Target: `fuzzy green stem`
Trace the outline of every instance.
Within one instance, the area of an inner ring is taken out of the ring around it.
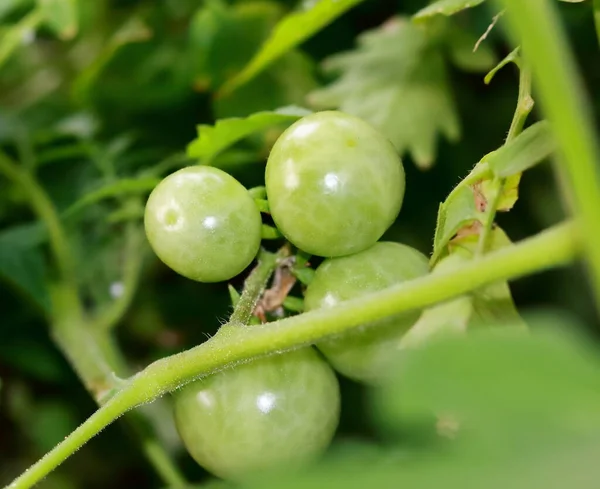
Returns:
[[[60,283],[50,286],[50,292],[52,304],[51,335],[53,339],[68,360],[74,370],[94,399],[99,402],[115,385],[114,370],[107,359],[101,346],[93,335],[93,331],[89,328],[84,327],[85,323],[84,315],[79,298],[73,289]]]
[[[266,287],[268,281],[272,275],[277,263],[278,255],[262,250],[258,257],[258,263],[245,282],[243,291],[228,323],[236,325],[244,325],[248,324],[257,303]]]
[[[506,143],[510,142],[522,132],[524,125],[534,106],[534,102],[531,96],[532,82],[532,75],[529,66],[521,60],[516,63],[519,68],[519,88],[517,104],[513,118],[508,133],[506,140]]]
[[[531,72],[528,66],[522,61],[514,60],[519,69],[519,88],[517,104],[508,133],[505,144],[509,143],[521,133],[527,119],[533,108],[534,104],[531,94]],[[477,254],[482,255],[487,251],[497,211],[503,192],[506,180],[502,178],[495,177],[492,186],[494,193],[486,211],[486,219],[478,243]]]
[[[494,224],[498,206],[501,200],[505,182],[505,178],[494,177],[492,184],[493,193],[492,197],[488,202],[485,217],[485,221],[482,227],[477,246],[476,256],[480,256],[486,253],[488,249]]]
[[[157,361],[135,376],[103,406],[69,436],[10,485],[9,489],[28,489],[44,477],[100,431],[130,409],[152,401],[164,394],[203,376],[257,357],[293,349],[319,340],[330,335],[342,333],[354,327],[409,310],[423,308],[464,294],[490,283],[512,279],[545,269],[567,264],[574,259],[578,251],[579,233],[574,223],[568,223],[553,228],[515,245],[489,254],[476,261],[465,264],[461,269],[433,274],[362,297],[331,308],[320,309],[274,322],[247,328],[225,326],[212,339],[192,349]]]
[[[31,207],[47,228],[49,236],[50,245],[57,264],[61,279],[72,287],[75,287],[76,281],[74,273],[74,265],[68,242],[58,215],[54,206],[43,189],[39,185],[33,176],[26,170],[20,168],[15,162],[2,152],[0,152],[0,173],[4,174],[15,183],[21,186],[28,196]]]
[[[0,172],[22,188],[28,195],[31,207],[47,228],[52,252],[58,268],[60,280],[49,285],[52,308],[48,318],[51,326],[50,334],[88,391],[99,405],[111,393],[119,390],[122,386],[121,380],[116,377],[115,372],[126,372],[126,365],[110,333],[91,327],[79,296],[70,247],[63,227],[55,207],[44,190],[27,170],[21,168],[10,158],[0,151]],[[145,422],[137,412],[132,419],[128,419],[129,430],[141,439],[142,449],[163,481],[169,485],[181,485],[184,480],[173,462],[149,429],[141,430]]]
[[[126,418],[127,422],[126,426],[134,439],[141,445],[143,452],[162,481],[166,485],[171,489],[176,489],[186,486],[188,482],[184,477],[167,452],[156,437],[151,423],[138,412],[133,412],[128,414]]]
[[[561,154],[558,169],[559,176],[564,177],[564,184],[561,188],[575,215],[580,217],[583,231],[583,247],[598,307],[600,310],[600,221],[598,214],[600,207],[600,151],[595,135],[593,120],[589,110],[590,104],[585,98],[580,77],[572,55],[569,51],[564,30],[560,24],[554,0],[498,0],[500,5],[507,8],[507,17],[514,32],[516,43],[523,45],[525,55],[534,75],[539,101],[546,116],[552,126]]]

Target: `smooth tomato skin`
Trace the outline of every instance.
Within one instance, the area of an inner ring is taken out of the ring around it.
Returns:
[[[307,116],[293,124],[278,138],[268,158],[265,179],[271,214],[278,228],[291,243],[308,253],[326,257],[343,256],[361,251],[373,245],[394,222],[401,208],[405,186],[405,175],[401,160],[392,144],[372,126],[358,118],[337,111],[324,111]]]
[[[372,247],[358,254],[325,260],[317,269],[314,278],[306,290],[305,299],[306,310],[312,310],[334,306],[348,300],[382,290],[399,283],[426,275],[429,269],[427,258],[417,250],[402,244],[390,242],[378,242]],[[386,364],[396,353],[400,339],[419,317],[420,311],[409,311],[372,323],[366,324],[344,334],[319,342],[317,346],[331,363],[335,369],[349,378],[366,383],[375,383],[381,378]]]
[[[220,169],[204,166],[192,166],[180,170],[166,177],[152,192],[146,205],[144,222],[147,237],[153,250],[164,263],[178,273],[190,279],[202,282],[216,282],[228,280],[242,272],[252,261],[258,252],[261,241],[261,215],[249,193],[237,180]]]
[[[271,468],[292,467],[305,463],[321,454],[330,443],[339,422],[340,398],[338,381],[332,369],[311,346],[291,352],[262,358],[218,373],[187,385],[174,393],[174,410],[177,429],[189,453],[203,468],[224,479],[239,480],[252,473]]]

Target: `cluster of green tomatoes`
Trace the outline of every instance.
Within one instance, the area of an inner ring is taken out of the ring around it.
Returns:
[[[318,112],[296,122],[278,138],[267,161],[265,183],[270,215],[277,228],[290,243],[307,254],[325,258],[304,293],[305,310],[324,308],[428,274],[428,259],[418,251],[397,242],[378,242],[397,217],[402,204],[405,186],[404,168],[393,145],[368,123],[341,112]],[[341,336],[324,339],[316,345],[252,361],[193,382],[174,393],[174,406],[177,428],[189,452],[200,465],[222,478],[235,480],[262,469],[300,464],[314,458],[330,444],[339,420],[340,394],[334,370],[353,379],[368,383],[376,382],[405,332],[416,322],[419,313],[412,311],[382,320],[379,325],[367,324]],[[256,257],[261,245],[262,216],[252,196],[236,179],[218,168],[194,165],[169,175],[153,191],[146,206],[145,223],[147,237],[156,254],[166,265],[185,277],[202,282],[226,281],[243,272]]]

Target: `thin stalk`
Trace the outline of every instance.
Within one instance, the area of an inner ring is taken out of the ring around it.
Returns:
[[[516,63],[519,69],[520,74],[519,79],[519,88],[517,104],[513,118],[508,133],[506,140],[506,143],[510,142],[522,132],[524,125],[534,106],[534,102],[531,95],[532,87],[532,74],[530,69],[526,62],[521,60]]]
[[[267,284],[273,273],[277,264],[278,255],[262,250],[258,256],[258,263],[246,280],[244,285],[244,289],[228,322],[233,325],[244,325],[248,324],[257,303],[265,289]]]
[[[51,249],[57,265],[61,280],[69,284],[71,288],[76,288],[76,280],[74,270],[74,265],[67,238],[53,203],[31,174],[27,171],[22,169],[10,158],[4,153],[0,151],[0,173],[4,174],[15,183],[21,186],[28,196],[31,207],[38,217],[47,227]]]
[[[527,64],[522,61],[515,61],[519,69],[519,88],[517,104],[505,143],[507,144],[519,135],[522,131],[526,121],[533,108],[534,104],[531,94],[532,83],[531,72]],[[482,255],[487,251],[497,211],[506,181],[506,179],[495,177],[492,184],[493,196],[486,210],[485,222],[480,235],[477,251],[477,255]]]
[[[114,372],[126,372],[125,362],[114,342],[112,336],[102,331],[91,327],[79,295],[72,254],[64,229],[54,205],[44,190],[29,171],[21,168],[10,158],[0,151],[0,172],[23,189],[27,193],[31,207],[48,231],[51,250],[58,269],[59,280],[49,285],[52,307],[48,318],[52,338],[96,402],[101,405],[108,395],[122,388],[122,382]],[[129,429],[136,435],[144,434],[141,441],[143,451],[163,481],[169,485],[181,485],[184,481],[176,466],[167,453],[160,445],[151,431],[141,432],[140,427],[146,421],[140,420],[141,415],[137,414],[131,421],[128,417]]]
[[[115,386],[115,380],[114,371],[91,329],[84,326],[86,322],[81,303],[75,291],[61,282],[50,286],[50,292],[52,304],[50,331],[52,338],[68,361],[92,397],[98,402]]]
[[[522,44],[535,79],[539,101],[551,125],[559,147],[561,156],[557,170],[559,178],[564,180],[564,184],[559,185],[574,214],[579,217],[583,231],[583,247],[596,300],[596,305],[600,311],[600,150],[595,134],[593,119],[589,109],[591,105],[585,97],[577,67],[568,46],[564,30],[560,23],[555,2],[550,0],[498,0],[500,5],[508,10],[506,15],[514,34],[516,44]]]
[[[481,256],[487,252],[492,233],[498,206],[501,200],[503,191],[505,185],[506,179],[497,177],[494,177],[492,184],[492,190],[493,194],[491,199],[488,202],[485,217],[485,221],[482,227],[477,246],[476,255]]]
[[[476,261],[467,263],[461,269],[433,274],[329,308],[317,310],[251,328],[227,327],[208,341],[192,349],[157,361],[129,380],[128,384],[62,442],[12,483],[9,489],[28,489],[52,471],[85,443],[120,416],[132,408],[152,401],[164,394],[201,377],[254,358],[293,349],[319,340],[329,335],[338,334],[365,323],[369,323],[404,311],[426,307],[464,294],[490,283],[512,279],[545,269],[567,264],[575,258],[579,249],[579,232],[574,223],[567,223],[553,228],[517,244],[488,254]]]

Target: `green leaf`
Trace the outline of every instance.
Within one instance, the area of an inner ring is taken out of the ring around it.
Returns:
[[[190,24],[189,32],[192,67],[195,87],[199,92],[217,88],[243,68],[259,48],[283,14],[282,6],[272,2],[263,1],[230,6],[220,0],[211,0],[196,11]]]
[[[137,194],[150,192],[162,180],[154,177],[143,177],[145,178],[127,179],[121,179],[97,189],[85,195],[71,206],[64,212],[63,217],[69,218],[77,214],[85,208],[106,199],[123,195]]]
[[[190,26],[190,60],[196,90],[203,92],[216,89],[235,74],[242,70],[268,37],[285,11],[278,3],[262,0],[258,2],[244,3],[229,6],[219,0],[212,0],[197,11]],[[314,64],[311,59],[296,50],[290,50],[251,80],[233,92],[225,94],[220,92],[213,98],[213,107],[216,118],[235,117],[244,117],[260,111],[271,110],[284,106],[303,104],[306,94],[318,85],[314,77]]]
[[[272,111],[260,112],[245,118],[231,118],[219,120],[214,126],[204,125],[198,126],[198,137],[188,145],[187,151],[188,157],[201,159],[204,163],[208,163],[218,154],[240,140],[250,135],[278,124],[290,124],[311,112],[298,107],[288,107]]]
[[[424,20],[433,16],[441,14],[441,15],[450,16],[467,9],[475,7],[483,3],[486,0],[438,0],[417,12],[414,16],[414,20]],[[579,3],[586,0],[558,0],[561,1],[571,3]]]
[[[474,310],[473,299],[471,296],[465,296],[438,305],[423,311],[419,319],[402,338],[400,344],[401,348],[413,348],[418,347],[433,339],[437,339],[446,336],[465,333]]]
[[[509,324],[514,327],[527,328],[513,301],[508,282],[498,282],[481,288],[473,292],[473,315],[470,322],[476,327],[488,326],[498,324]],[[451,240],[449,248],[450,257],[459,256],[470,260],[474,258],[478,248],[479,234],[470,234]],[[512,242],[501,228],[497,226],[492,230],[488,251],[495,251],[512,246]]]
[[[518,174],[534,166],[549,157],[556,149],[556,143],[549,124],[547,121],[541,121],[531,126],[525,130],[517,137],[484,158],[484,160],[497,177],[504,178]]]
[[[43,20],[43,15],[39,9],[34,9],[18,22],[7,28],[0,29],[0,69],[19,47],[26,44],[32,40],[38,27]]]
[[[152,32],[142,19],[137,17],[131,17],[122,24],[113,34],[108,40],[102,50],[93,60],[75,79],[73,83],[72,90],[74,97],[81,102],[86,101],[90,95],[93,86],[105,68],[115,56],[119,50],[128,44],[144,42],[148,41],[152,37]]]
[[[230,298],[231,303],[233,307],[236,307],[239,301],[241,296],[239,292],[230,284],[228,284],[228,290]]]
[[[514,63],[519,64],[520,62],[520,47],[517,47],[511,52],[502,60],[485,76],[484,81],[487,84],[489,84],[497,73],[504,67],[510,63]]]
[[[494,193],[494,176],[505,178],[501,196],[497,206],[497,211],[509,211],[518,199],[518,188],[522,172],[538,163],[551,154],[555,147],[548,123],[543,121],[531,126],[510,142],[484,157],[464,180],[460,182],[440,206],[434,240],[434,249],[430,263],[435,264],[442,255],[451,239],[460,231],[467,228],[477,221],[482,223],[487,205]]]
[[[359,37],[357,50],[336,55],[326,60],[324,67],[327,72],[341,72],[341,77],[328,86],[310,94],[309,101],[318,108],[336,108],[362,118],[380,129],[392,142],[401,153],[410,152],[417,165],[423,168],[431,166],[435,158],[438,133],[442,133],[453,142],[461,136],[459,123],[449,81],[442,43],[423,26],[418,26],[402,18],[394,18],[379,29],[369,31]]]
[[[291,296],[287,296],[283,303],[283,307],[287,310],[293,312],[300,313],[304,312],[304,301],[302,298]]]
[[[64,40],[72,39],[77,35],[78,29],[78,0],[38,0],[38,5],[43,15],[45,24],[60,38]]]
[[[525,329],[526,325],[516,308],[507,282],[499,282],[481,288],[472,293],[427,309],[422,313],[419,319],[404,336],[401,341],[401,347],[408,348],[418,347],[428,341],[449,335],[463,334],[471,329],[507,324]],[[473,259],[477,248],[479,237],[478,233],[460,237],[451,241],[448,248],[448,254],[436,266],[433,273],[439,273],[459,269],[465,263]],[[497,226],[492,232],[489,247],[490,252],[512,245],[505,233]]]
[[[3,0],[0,4],[0,21],[3,21],[5,17],[10,14],[18,8],[26,8],[32,3],[32,0]]]
[[[460,230],[471,225],[476,221],[481,219],[482,215],[478,210],[476,204],[476,197],[471,186],[459,184],[444,203],[441,204],[438,214],[438,222],[434,239],[434,248],[431,261],[434,263],[438,260],[448,243],[456,234]]]
[[[227,93],[236,89],[250,80],[281,56],[294,48],[326,26],[345,12],[364,0],[319,0],[307,9],[291,13],[280,21],[262,47],[240,73],[228,81],[221,89],[221,93]]]
[[[50,308],[50,302],[46,286],[46,264],[39,246],[45,239],[45,229],[38,224],[26,225],[10,228],[0,233],[0,276],[13,284],[32,298],[37,305],[47,313]]]
[[[466,9],[478,6],[486,0],[439,0],[419,11],[414,16],[415,19],[425,19],[439,14],[449,16]]]
[[[307,94],[318,87],[314,74],[315,69],[313,61],[307,56],[297,51],[291,51],[276,61],[264,71],[238,89],[231,93],[217,96],[213,102],[214,111],[217,118],[232,117],[244,117],[260,111],[277,109],[278,107],[304,104]]]
[[[452,418],[456,423],[452,449],[465,455],[472,461],[486,459],[502,465],[494,456],[510,458],[552,449],[550,440],[575,437],[581,440],[593,435],[596,445],[600,439],[600,415],[595,407],[600,401],[600,369],[597,351],[589,349],[582,340],[556,333],[537,336],[521,334],[521,330],[501,329],[435,341],[422,348],[403,352],[398,368],[391,368],[387,381],[377,399],[376,405],[386,430],[407,427],[420,420]],[[519,446],[519,456],[514,451],[514,446]],[[561,325],[568,332],[569,324]]]

